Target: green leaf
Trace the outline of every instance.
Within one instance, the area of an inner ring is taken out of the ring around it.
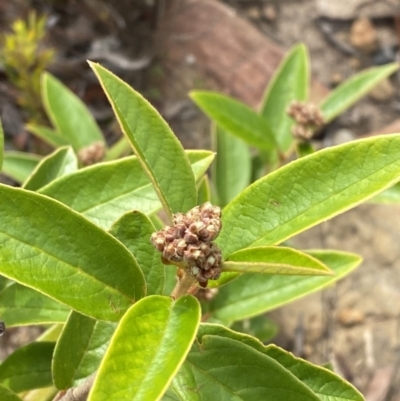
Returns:
[[[0,399],[3,401],[22,401],[22,399],[16,394],[7,388],[1,385],[0,386]]]
[[[243,273],[256,273],[285,275],[332,275],[332,271],[318,260],[304,253],[294,249],[283,247],[256,247],[241,250],[230,255],[229,259],[221,264],[222,271],[233,271]]]
[[[113,108],[122,130],[130,141],[134,151],[148,175],[167,213],[185,212],[192,208],[196,205],[197,195],[195,180],[189,162],[180,143],[163,119],[153,106],[138,93],[131,88],[124,82],[109,71],[95,63],[89,63],[100,82]]]
[[[51,368],[51,361],[55,344],[54,342],[35,342],[18,349],[5,360],[0,366],[0,383],[6,387],[17,393],[29,390],[47,387],[52,385]]]
[[[72,311],[57,343],[54,352],[52,367],[53,377],[54,383],[58,389],[62,390],[77,386],[93,373],[97,370],[104,355],[111,337],[114,332],[116,327],[115,323],[99,321]]]
[[[221,401],[247,401],[262,400],[285,401],[321,401],[315,394],[288,371],[273,359],[245,344],[229,338],[209,335],[204,335],[199,343],[195,342],[184,364],[184,371],[185,377],[181,377],[181,371],[174,381],[173,389],[177,394],[180,389],[181,399],[205,401],[217,399]],[[196,396],[191,396],[194,388]]]
[[[293,136],[290,129],[293,125],[293,120],[288,116],[286,112],[289,105],[293,100],[304,101],[308,98],[309,78],[309,59],[306,47],[302,44],[293,47],[281,63],[279,67],[267,88],[263,101],[260,113],[268,122],[271,127],[278,145],[281,151],[286,152],[290,149],[293,143]]]
[[[53,401],[58,391],[57,390],[54,386],[50,386],[52,387],[48,387],[40,389],[31,390],[25,393],[24,394],[24,401]]]
[[[251,174],[251,160],[250,151],[247,145],[240,139],[223,130],[219,127],[215,127],[213,139],[214,143],[214,148],[217,154],[212,173],[213,181],[216,187],[219,203],[222,207],[229,203],[235,197],[245,188],[250,184]]]
[[[181,401],[182,399],[180,398],[169,388],[162,398],[161,397],[161,401]]]
[[[30,190],[35,191],[48,184],[58,178],[71,173],[78,169],[78,161],[76,155],[71,147],[63,147],[58,149],[48,156],[41,160],[23,186],[23,188]]]
[[[117,240],[94,225],[79,214],[58,202],[38,194],[21,189],[0,185],[0,243],[2,250],[0,254],[0,274],[37,290],[89,316],[103,320],[117,321],[131,305],[145,294],[145,285],[143,275],[131,253]]]
[[[200,308],[197,300],[189,295],[184,296],[175,301],[167,297],[154,295],[145,298],[136,303],[125,315],[121,320],[99,369],[95,382],[89,395],[88,401],[106,401],[156,400],[160,399],[185,358],[195,337],[200,318]]]
[[[36,339],[37,342],[44,341],[56,342],[60,336],[64,326],[63,324],[55,324],[51,326]]]
[[[275,275],[271,276],[259,274],[244,274],[221,288],[216,296],[211,302],[209,311],[212,317],[220,321],[229,322],[235,321],[259,315],[330,285],[345,276],[357,267],[361,261],[361,257],[357,255],[348,253],[332,251],[313,251],[308,253],[315,258],[319,259],[322,263],[328,266],[335,274],[335,276],[281,276]]]
[[[103,136],[95,120],[83,102],[68,88],[52,75],[44,72],[41,83],[42,95],[43,104],[49,118],[56,129],[57,133],[68,140],[69,144],[77,151],[97,142],[105,143]]]
[[[200,180],[197,186],[198,195],[197,196],[197,204],[199,204],[200,205],[211,201],[211,192],[210,183],[209,179],[207,175],[204,175]]]
[[[261,315],[249,319],[245,319],[234,323],[231,327],[231,329],[239,332],[247,334],[256,338],[260,341],[264,343],[271,341],[279,332],[279,326],[275,323],[265,315]]]
[[[376,196],[370,199],[369,201],[370,203],[385,204],[399,204],[400,202],[400,184],[398,183],[393,186],[380,193]]]
[[[2,173],[10,177],[19,183],[24,182],[30,175],[34,170],[40,161],[41,157],[37,155],[23,152],[13,151],[5,151],[4,154],[2,170]]]
[[[311,143],[309,142],[301,142],[297,144],[296,151],[297,155],[299,158],[310,155],[311,154],[315,152],[315,151]]]
[[[370,68],[354,75],[350,78],[331,91],[329,95],[324,99],[320,105],[322,111],[326,122],[330,122],[344,111],[350,107],[369,92],[375,86],[381,81],[389,76],[399,69],[399,63],[393,63],[382,66]]]
[[[61,146],[65,146],[70,144],[70,142],[58,132],[48,127],[38,125],[30,123],[32,124],[26,124],[25,128],[34,135],[50,145],[56,148]]]
[[[3,165],[4,151],[4,133],[1,120],[0,121],[0,173],[2,170]]]
[[[177,282],[177,267],[174,265],[170,265],[165,267],[165,277],[164,290],[163,295],[169,296],[172,292]]]
[[[158,197],[146,174],[143,170],[139,161],[136,157],[128,157],[116,161],[100,163],[80,170],[72,174],[60,178],[43,188],[38,192],[56,199],[80,213],[103,229],[109,230],[113,223],[126,213],[134,209],[150,215],[162,208]],[[189,151],[187,154],[192,163],[192,168],[197,178],[202,175],[212,161],[214,156],[212,152],[206,151]]]
[[[6,277],[0,276],[0,293],[9,285],[13,282],[12,281],[7,279]]]
[[[289,371],[311,389],[323,401],[365,401],[361,393],[349,383],[332,372],[324,368],[312,364],[300,358],[295,357],[294,355],[274,345],[268,345],[265,350],[265,354],[272,358]]]
[[[60,323],[65,323],[70,311],[70,308],[50,298],[35,290],[13,282],[0,293],[0,316],[6,323],[8,327],[37,324]]]
[[[256,112],[241,102],[218,93],[203,91],[194,91],[189,94],[192,99],[212,121],[225,130],[250,144],[262,149],[274,149],[276,145],[273,133],[267,121]]]
[[[161,261],[160,254],[150,242],[150,237],[153,232],[157,231],[149,219],[143,213],[136,211],[125,213],[111,228],[110,233],[126,246],[126,247],[135,257],[144,275],[147,286],[147,295],[162,294],[164,286],[165,276],[164,266]]]
[[[290,372],[309,388],[324,401],[364,401],[362,395],[351,384],[332,372],[322,367],[313,364],[295,356],[288,352],[274,345],[265,346],[259,341],[252,337],[245,334],[235,332],[221,325],[207,324],[201,324],[198,331],[197,337],[200,341],[205,336],[217,336],[229,338],[238,341],[249,346],[273,359]]]
[[[215,153],[210,151],[204,150],[184,150],[191,164],[192,170],[197,182],[204,175],[214,160],[215,156]]]
[[[400,177],[400,135],[381,136],[365,139],[326,149],[320,151],[292,162],[254,183],[226,206],[222,214],[222,230],[216,242],[222,250],[225,260],[234,252],[244,248],[265,245],[275,245],[317,224],[352,208],[399,181]]]

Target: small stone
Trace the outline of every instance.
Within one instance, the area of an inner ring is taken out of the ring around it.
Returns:
[[[385,79],[381,81],[373,88],[369,94],[369,95],[372,99],[380,102],[384,102],[390,100],[394,97],[395,93],[395,90],[389,78],[385,78]]]
[[[338,321],[344,326],[349,327],[364,323],[365,318],[365,313],[357,309],[346,308],[341,310],[338,315]]]
[[[332,138],[332,145],[338,145],[346,143],[351,141],[355,139],[355,135],[354,132],[348,129],[342,128],[344,129],[340,129],[335,132]]]
[[[350,41],[353,46],[365,52],[366,53],[370,53],[374,51],[378,48],[378,41],[377,32],[374,26],[371,21],[367,18],[359,18],[353,22],[350,32]]]

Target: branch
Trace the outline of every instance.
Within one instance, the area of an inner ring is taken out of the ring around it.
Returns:
[[[196,284],[197,280],[184,268],[180,268],[178,272],[178,280],[176,285],[171,294],[172,299],[176,299],[186,294],[196,292],[197,289]]]
[[[94,381],[96,375],[96,371],[83,383],[79,387],[70,389],[66,391],[59,392],[53,400],[54,401],[86,401],[89,393]]]

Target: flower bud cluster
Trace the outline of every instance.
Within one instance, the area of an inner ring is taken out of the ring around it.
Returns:
[[[295,120],[296,124],[292,129],[292,132],[295,137],[300,140],[307,140],[311,139],[314,133],[315,129],[320,128],[325,122],[323,115],[321,111],[316,105],[309,103],[305,103],[294,101],[290,105],[286,113]]]
[[[158,251],[162,253],[162,257],[166,260],[188,268],[191,274],[196,277],[200,284],[205,287],[209,279],[218,279],[220,275],[220,265],[222,261],[222,255],[220,250],[213,241],[217,238],[221,228],[221,212],[219,207],[210,205],[212,204],[208,202],[200,206],[197,206],[185,214],[179,213],[175,214],[173,219],[174,225],[165,227],[161,230],[152,234],[151,239],[152,244]]]

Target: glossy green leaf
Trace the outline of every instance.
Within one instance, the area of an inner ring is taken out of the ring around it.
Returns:
[[[320,107],[323,113],[326,122],[329,122],[339,115],[368,93],[375,86],[381,81],[391,75],[400,68],[398,63],[393,63],[382,66],[370,68],[352,76],[330,92],[330,94],[321,102]]]
[[[274,345],[265,346],[259,341],[252,337],[245,334],[235,332],[221,325],[207,324],[201,324],[198,331],[197,337],[200,341],[205,336],[217,336],[229,338],[240,342],[249,346],[273,359],[290,372],[315,393],[323,401],[364,401],[363,397],[351,384],[332,372],[322,367],[313,364],[300,358],[295,357],[294,355]]]
[[[370,203],[385,204],[399,204],[400,202],[400,184],[398,183],[393,186],[380,193],[376,196],[370,199],[369,201]]]
[[[35,289],[87,315],[104,320],[117,321],[131,305],[145,294],[145,282],[141,271],[131,254],[121,243],[74,211],[54,200],[27,190],[0,185],[0,243],[2,250],[0,254],[0,274]]]
[[[275,275],[271,276],[259,274],[244,274],[234,280],[230,283],[220,288],[218,293],[211,302],[209,311],[213,317],[220,321],[230,322],[258,315],[274,309],[282,305],[321,289],[332,284],[352,271],[360,264],[362,258],[357,255],[348,253],[332,251],[314,251],[308,253],[315,258],[319,259],[322,263],[328,266],[335,274],[335,276],[313,276],[309,277],[305,276],[281,276]]]
[[[201,343],[195,342],[185,362],[184,367],[178,374],[173,383],[173,388],[181,400],[192,400],[205,401],[217,399],[221,401],[230,401],[234,400],[247,401],[261,400],[286,401],[321,401],[315,394],[288,371],[273,359],[249,346],[241,342],[226,337],[206,335],[201,338]]]
[[[55,127],[58,134],[67,139],[72,146],[77,151],[97,142],[105,143],[102,133],[93,117],[83,102],[68,88],[52,75],[44,72],[41,83],[42,95],[43,104],[49,118]]]
[[[199,204],[200,205],[211,201],[211,194],[210,181],[207,175],[204,175],[197,185],[197,189],[198,193],[197,198],[197,204]]]
[[[80,170],[75,173],[60,178],[38,191],[52,198],[56,199],[80,213],[103,229],[109,230],[113,223],[131,210],[138,210],[146,214],[154,213],[161,208],[161,204],[147,176],[143,170],[139,161],[136,157],[128,157],[116,161],[100,163]],[[187,155],[192,163],[192,169],[197,179],[202,175],[212,161],[214,156],[212,152],[206,151],[188,151]]]
[[[229,259],[224,261],[221,267],[223,271],[231,271],[243,273],[255,273],[285,275],[332,275],[331,270],[318,260],[300,251],[291,248],[283,247],[255,247],[241,250],[230,255]]]
[[[222,250],[225,260],[234,252],[244,248],[265,245],[275,245],[319,223],[350,209],[396,183],[400,178],[400,135],[382,135],[382,136],[364,139],[325,149],[290,163],[254,183],[237,197],[222,211],[222,230],[216,242]]]
[[[28,124],[24,127],[34,135],[50,145],[56,148],[61,146],[65,146],[70,144],[67,138],[63,137],[60,133],[48,127],[34,124]]]
[[[10,177],[19,183],[24,182],[30,175],[34,170],[40,161],[41,157],[37,155],[23,152],[13,151],[5,151],[4,154],[2,170],[2,173]]]
[[[22,399],[15,393],[6,387],[5,387],[2,385],[0,385],[0,399],[3,401],[22,401]]]
[[[274,359],[311,389],[323,401],[365,401],[363,396],[356,388],[334,373],[322,367],[314,365],[309,362],[297,357],[290,353],[274,345],[268,345],[265,350],[265,354]]]
[[[192,99],[212,121],[225,130],[243,140],[249,144],[264,149],[274,149],[276,145],[273,133],[267,121],[256,112],[241,102],[218,93],[203,91],[196,91],[189,93]]]
[[[130,141],[135,153],[149,177],[167,213],[185,212],[196,205],[197,195],[195,180],[187,157],[180,143],[167,124],[153,106],[138,93],[131,88],[124,82],[109,71],[97,64],[89,63],[99,80],[113,108],[122,130]]]
[[[265,93],[260,113],[268,122],[271,127],[276,139],[276,141],[281,151],[286,152],[290,149],[293,143],[293,136],[291,132],[293,121],[287,114],[287,108],[293,100],[306,101],[308,96],[309,80],[309,60],[306,47],[302,44],[292,48],[280,65],[269,84]]]
[[[41,160],[24,184],[22,188],[35,191],[48,184],[58,178],[71,173],[78,169],[78,161],[76,155],[71,147],[63,147],[58,149],[48,156]]]
[[[216,188],[220,206],[224,207],[245,188],[250,184],[251,174],[251,160],[250,151],[246,143],[242,140],[225,131],[219,127],[215,127],[213,140],[214,144],[214,149],[217,154],[212,172],[213,182]]]
[[[52,367],[53,377],[54,383],[58,389],[62,390],[77,386],[93,373],[97,370],[106,351],[109,342],[116,328],[116,324],[111,322],[102,322],[83,315],[77,312],[72,311],[57,343],[54,352]]]
[[[47,387],[52,385],[51,368],[51,361],[55,344],[54,342],[34,342],[18,349],[5,360],[0,366],[0,383],[6,387],[17,393],[33,389]]]
[[[147,286],[147,295],[162,294],[164,286],[165,276],[164,266],[161,261],[160,252],[156,250],[150,241],[151,233],[157,231],[147,216],[137,211],[133,211],[126,214],[119,219],[111,228],[110,233],[126,246],[129,251],[133,254],[144,275]]]
[[[54,300],[31,288],[16,283],[12,283],[3,290],[0,294],[0,316],[6,323],[8,327],[37,324],[58,323],[65,322],[70,311],[69,307]]]
[[[2,170],[3,163],[4,151],[4,133],[1,120],[0,121],[0,173]]]
[[[102,362],[89,397],[87,401],[108,401],[159,400],[163,394],[185,358],[195,337],[200,318],[200,308],[197,300],[189,295],[184,296],[175,301],[167,297],[154,295],[145,298],[136,303],[123,317],[111,341],[110,345]]]

